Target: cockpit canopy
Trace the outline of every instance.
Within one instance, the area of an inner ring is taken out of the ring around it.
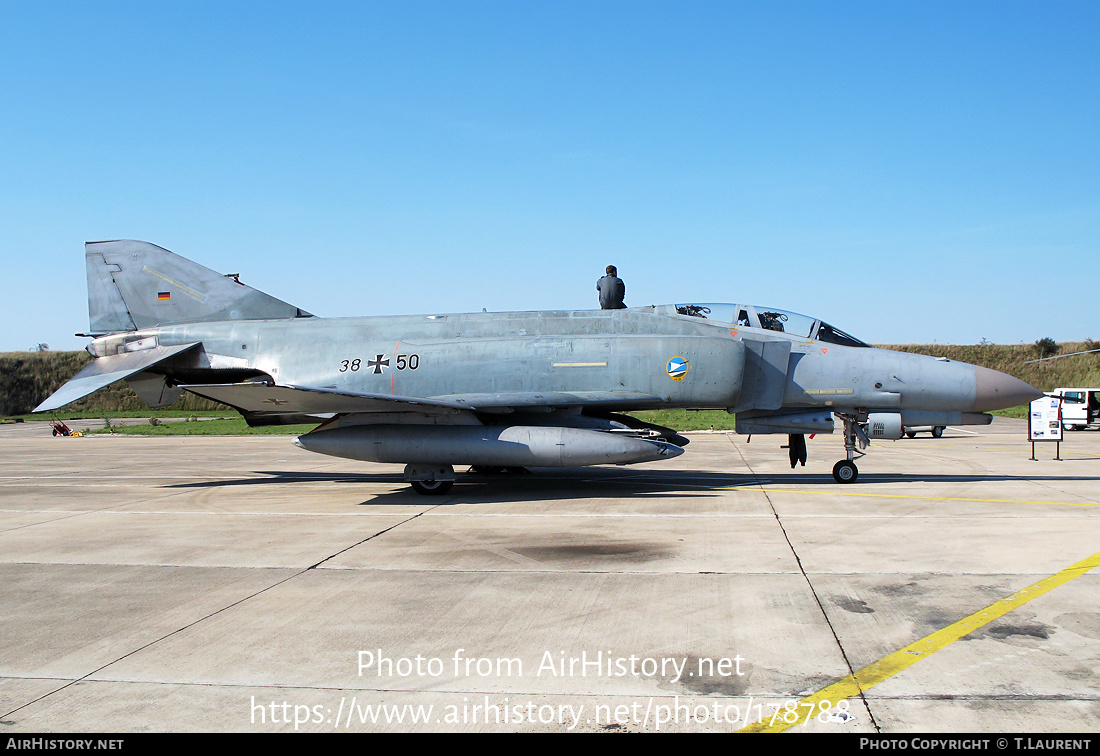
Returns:
[[[801,314],[771,308],[748,305],[713,303],[704,304],[675,304],[676,313],[730,324],[738,327],[757,328],[787,333],[797,337],[811,339],[851,347],[871,347],[867,343],[855,338],[824,322]]]

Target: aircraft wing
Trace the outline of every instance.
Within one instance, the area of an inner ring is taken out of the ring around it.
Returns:
[[[525,392],[482,394],[463,394],[426,398],[350,392],[315,387],[293,386],[272,386],[261,383],[237,383],[220,385],[185,385],[186,390],[236,408],[247,416],[300,415],[322,415],[364,413],[412,413],[424,415],[447,414],[459,410],[500,414],[523,410],[536,411],[567,407],[597,407],[610,410],[658,406],[663,402],[659,397],[639,392]]]
[[[525,392],[483,393],[441,396],[434,399],[452,402],[470,410],[489,413],[506,413],[516,411],[530,411],[549,410],[567,407],[595,407],[608,410],[619,410],[657,408],[664,403],[660,397],[642,392],[620,391]]]
[[[246,414],[290,414],[327,415],[343,413],[412,412],[423,414],[441,414],[469,408],[461,405],[421,398],[339,391],[330,389],[290,386],[273,386],[260,383],[236,383],[217,385],[184,385],[187,391],[231,406]]]

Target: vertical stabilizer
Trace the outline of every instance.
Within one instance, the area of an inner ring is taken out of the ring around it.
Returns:
[[[150,243],[130,240],[87,242],[86,251],[89,301],[90,333],[96,335],[182,323],[240,320],[281,319],[312,316],[298,308],[238,282],[235,278],[218,273]]]

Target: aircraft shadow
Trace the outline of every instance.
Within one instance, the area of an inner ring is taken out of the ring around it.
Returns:
[[[181,489],[237,487],[302,484],[305,489],[310,484],[391,484],[399,486],[399,490],[378,494],[362,504],[446,504],[488,501],[529,501],[543,499],[582,499],[602,496],[654,498],[710,495],[714,492],[734,486],[755,486],[758,482],[751,475],[690,471],[672,473],[653,471],[628,471],[577,468],[573,469],[538,469],[526,474],[483,475],[459,472],[455,486],[449,493],[439,496],[423,496],[412,491],[400,473],[307,473],[269,470],[257,471],[250,477],[169,484],[165,488]]]
[[[857,483],[850,485],[837,484],[830,473],[785,472],[769,475],[691,470],[664,471],[650,470],[623,470],[612,468],[577,468],[573,469],[536,469],[527,474],[482,475],[459,472],[455,487],[448,494],[440,496],[422,496],[411,491],[400,473],[311,473],[271,470],[255,471],[254,477],[180,483],[164,486],[178,489],[303,484],[306,488],[310,483],[365,484],[392,484],[402,487],[397,491],[378,494],[362,504],[406,504],[410,502],[444,504],[462,503],[578,499],[606,496],[618,498],[660,498],[707,497],[735,488],[750,490],[760,487],[787,486],[811,486],[838,492],[846,490],[857,493],[867,484],[962,483],[1100,481],[1100,476],[909,473],[905,474],[861,472]]]

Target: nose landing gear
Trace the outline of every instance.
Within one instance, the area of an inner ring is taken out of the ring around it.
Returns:
[[[832,473],[837,483],[854,483],[858,477],[858,469],[854,462],[856,458],[864,456],[864,452],[858,450],[866,448],[870,441],[865,432],[858,422],[858,417],[851,415],[837,413],[837,416],[844,422],[844,436],[847,459],[839,461],[835,464]]]
[[[832,473],[835,480],[839,483],[851,483],[856,481],[858,476],[858,469],[852,460],[842,460],[835,463]]]

